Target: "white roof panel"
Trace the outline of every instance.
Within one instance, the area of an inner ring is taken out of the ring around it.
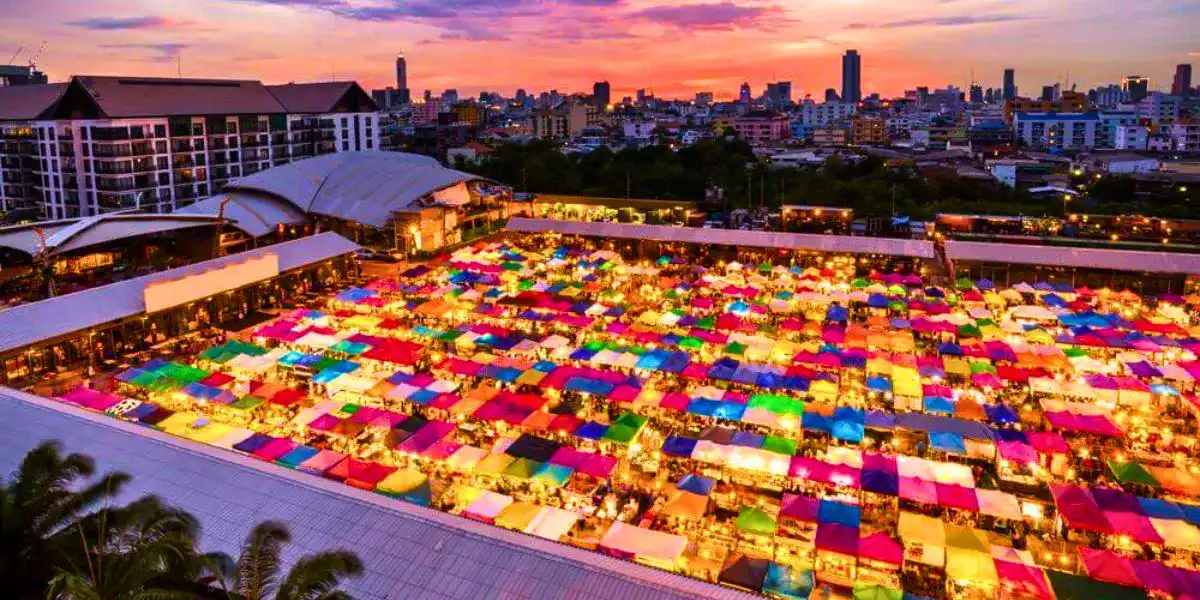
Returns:
[[[658,225],[640,225],[619,223],[571,221],[514,217],[508,222],[507,229],[524,232],[556,232],[565,234],[636,239],[649,239],[678,242],[715,244],[839,252],[934,258],[933,245],[928,241],[850,236],[842,236],[777,232],[695,228]]]
[[[952,260],[960,260],[1041,265],[1058,265],[1080,268],[1177,274],[1200,274],[1200,254],[1192,254],[1095,248],[1077,248],[1037,245],[1003,244],[984,242],[945,241],[947,256]]]

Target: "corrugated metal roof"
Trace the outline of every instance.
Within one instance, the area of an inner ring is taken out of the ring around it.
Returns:
[[[46,236],[52,236],[56,233],[71,226],[79,219],[64,219],[66,220],[48,221],[39,223],[15,225],[0,228],[0,246],[20,251],[32,256],[40,251],[41,243],[35,231],[40,226]]]
[[[155,116],[274,114],[287,111],[260,81],[102,76],[79,75],[73,78],[86,89],[107,117],[116,118]]]
[[[1038,245],[1004,244],[985,242],[971,242],[947,240],[945,244],[947,257],[956,261],[962,260],[1003,263],[1064,266],[1081,268],[1174,274],[1200,274],[1200,255],[1196,254],[1092,248],[1074,248]]]
[[[514,217],[508,221],[507,230],[527,232],[556,232],[565,234],[712,244],[717,244],[865,254],[879,254],[925,258],[934,258],[933,244],[926,241],[883,238],[719,229],[710,229],[656,225],[639,225],[603,222],[590,222]]]
[[[20,423],[0,436],[0,472],[13,472],[26,452],[47,438],[60,440],[67,451],[87,453],[96,460],[98,472],[121,471],[133,476],[119,503],[152,493],[194,514],[202,525],[201,549],[235,554],[251,527],[266,519],[286,522],[294,540],[284,551],[284,564],[293,564],[301,554],[339,548],[355,550],[365,563],[365,576],[348,582],[345,589],[360,600],[461,600],[491,598],[606,600],[664,600],[700,598],[749,600],[757,596],[682,577],[624,561],[427,509],[239,455],[5,388],[0,388],[0,423]]]
[[[56,102],[66,87],[67,83],[52,83],[54,84],[26,85],[0,87],[0,120],[30,120],[35,119]]]
[[[242,261],[248,258],[274,253],[278,256],[280,271],[287,271],[353,252],[359,248],[357,244],[331,232],[320,234],[203,262],[15,307],[0,311],[0,353],[19,348],[47,339],[86,329],[144,312],[144,291],[147,285],[159,281],[179,278]]]
[[[461,182],[482,179],[474,175],[442,167],[436,160],[426,156],[396,152],[369,151],[365,152],[346,152],[315,157],[272,168],[228,184],[226,190],[252,190],[273,194],[287,200],[306,212],[347,220],[382,228],[387,224],[395,213],[417,209],[416,202],[431,193]]]
[[[41,250],[42,244],[35,232],[40,227],[46,236],[45,248],[52,254],[60,254],[104,243],[162,232],[215,224],[215,215],[192,214],[182,215],[168,215],[125,213],[109,213],[85,218],[51,221],[0,228],[0,247],[7,247],[33,255]]]
[[[305,213],[288,202],[271,195],[252,191],[242,191],[237,190],[201,200],[189,206],[176,210],[174,214],[217,215],[221,203],[226,197],[231,201],[225,206],[224,216],[240,229],[252,237],[260,237],[274,232],[279,224],[290,225],[302,224],[305,219]]]

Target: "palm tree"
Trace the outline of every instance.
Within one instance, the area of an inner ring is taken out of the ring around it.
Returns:
[[[57,442],[45,442],[27,454],[16,472],[6,480],[0,480],[0,582],[5,596],[20,599],[40,597],[45,590],[45,586],[63,560],[64,538],[76,534],[72,527],[81,520],[96,515],[95,508],[118,494],[130,477],[121,473],[108,474],[93,482],[88,482],[95,470],[94,463],[88,456],[75,453],[63,456]]]
[[[60,600],[152,600],[191,599],[196,597],[193,581],[200,572],[201,559],[195,549],[200,527],[194,517],[183,511],[163,505],[156,497],[148,496],[123,507],[103,510],[80,520],[64,532],[62,563],[47,585],[46,598]]]
[[[363,571],[363,565],[355,553],[345,550],[336,550],[302,556],[284,576],[282,572],[282,550],[291,538],[286,526],[280,522],[268,521],[257,525],[246,538],[237,561],[209,559],[210,568],[223,572],[222,582],[230,599],[243,600],[352,600],[351,595],[336,588],[343,578],[359,576]]]

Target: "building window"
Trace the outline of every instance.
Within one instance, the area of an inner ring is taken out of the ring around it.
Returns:
[[[349,142],[347,141],[343,141],[342,144],[342,150],[345,151],[349,151]]]
[[[166,137],[166,126],[161,124],[154,126],[155,137]]]
[[[89,140],[89,135],[90,127],[81,127],[80,130],[81,140]]]

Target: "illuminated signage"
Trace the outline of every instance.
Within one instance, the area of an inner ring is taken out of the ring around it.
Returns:
[[[147,285],[144,291],[145,312],[150,313],[164,310],[275,277],[279,274],[279,260],[276,254],[266,254],[261,256],[175,279],[160,281]]]

